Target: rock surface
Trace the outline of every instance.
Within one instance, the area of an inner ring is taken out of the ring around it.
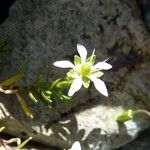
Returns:
[[[127,150],[125,149],[132,150],[136,149],[139,150],[145,150],[150,149],[149,138],[150,140],[150,128],[148,129],[147,129],[143,132],[141,134],[136,140],[132,142],[121,148],[117,149],[118,150]]]
[[[18,72],[21,63],[27,62],[26,76],[20,85],[27,85],[33,82],[45,67],[48,66],[50,70],[46,78],[51,81],[65,75],[65,70],[52,67],[52,63],[58,60],[68,59],[72,60],[73,56],[77,53],[75,44],[80,43],[87,47],[89,55],[96,48],[97,61],[101,61],[109,57],[109,63],[113,64],[113,69],[105,74],[103,78],[108,88],[109,94],[108,99],[102,96],[92,87],[88,90],[83,89],[74,96],[73,101],[67,103],[56,100],[56,104],[50,112],[41,102],[35,105],[29,101],[30,106],[34,114],[34,119],[30,119],[17,107],[19,104],[14,96],[0,94],[0,125],[6,126],[6,131],[11,134],[22,137],[32,136],[34,141],[61,149],[70,147],[71,143],[77,140],[81,142],[83,150],[109,150],[113,148],[117,148],[131,141],[137,136],[139,132],[143,130],[149,126],[149,119],[146,115],[142,114],[133,120],[129,121],[124,124],[118,124],[115,120],[116,115],[120,114],[125,108],[138,109],[138,108],[150,110],[150,95],[149,91],[150,87],[149,80],[150,62],[149,64],[150,35],[140,18],[140,12],[136,1],[124,0],[109,0],[105,1],[101,0],[80,0],[76,1],[66,0],[33,0],[27,1],[17,0],[10,10],[9,17],[0,27],[0,37],[8,40],[13,50],[9,56],[4,58],[1,65],[3,70],[0,73],[0,81]]]

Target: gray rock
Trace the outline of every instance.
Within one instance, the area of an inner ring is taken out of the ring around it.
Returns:
[[[141,16],[143,20],[148,28],[149,30],[150,28],[150,1],[148,0],[138,0],[139,5],[141,9]]]
[[[148,129],[146,130],[140,134],[140,136],[134,141],[121,148],[117,149],[120,150],[127,150],[125,149],[132,150],[136,149],[139,150],[143,150],[150,149],[149,138],[150,140],[150,129]]]
[[[34,114],[34,119],[29,119],[21,110],[15,96],[10,96],[0,95],[0,111],[1,116],[0,125],[6,126],[6,132],[21,137],[33,136],[33,140],[42,144],[62,149],[70,147],[73,142],[77,140],[81,142],[82,150],[109,150],[113,148],[117,148],[131,141],[143,130],[149,126],[149,119],[145,114],[141,114],[133,120],[129,121],[124,124],[119,124],[115,121],[115,117],[122,112],[125,108],[138,109],[145,109],[150,110],[149,104],[150,100],[149,89],[149,74],[150,66],[148,62],[150,45],[150,38],[149,34],[140,18],[139,10],[136,1],[122,0],[124,1],[116,0],[99,1],[97,0],[80,0],[76,1],[66,0],[33,0],[27,1],[17,0],[10,10],[9,17],[0,27],[0,37],[8,40],[13,49],[9,57],[6,57],[2,63],[2,71],[0,77],[0,81],[18,72],[21,63],[27,62],[27,68],[25,77],[20,85],[27,85],[32,83],[47,65],[49,67],[49,71],[46,77],[47,81],[51,81],[65,75],[65,71],[52,66],[52,63],[58,60],[68,59],[72,60],[73,56],[77,53],[75,44],[80,43],[87,47],[89,55],[96,48],[97,61],[101,61],[109,57],[109,62],[113,65],[113,69],[105,73],[103,79],[106,83],[109,93],[108,99],[102,96],[92,87],[88,90],[83,89],[74,96],[73,101],[67,103],[56,100],[53,109],[49,110],[40,102],[35,105],[30,101],[28,102]]]

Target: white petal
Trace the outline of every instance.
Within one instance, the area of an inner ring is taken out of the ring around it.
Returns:
[[[75,142],[74,142],[71,148],[71,149],[68,150],[81,150],[81,147],[79,142],[77,141]]]
[[[82,81],[81,77],[77,77],[79,78],[74,79],[72,84],[71,85],[70,90],[69,88],[68,96],[71,96],[76,92],[82,87]]]
[[[107,70],[113,68],[111,67],[113,66],[108,63],[104,61],[102,62],[100,62],[96,64],[93,66],[95,70]]]
[[[55,66],[62,68],[73,68],[74,70],[75,66],[69,61],[66,60],[62,61],[57,61],[54,63],[52,64]]]
[[[77,49],[80,56],[82,62],[85,62],[86,60],[87,55],[87,51],[85,47],[83,45],[79,44],[77,44]]]
[[[91,81],[93,81],[95,88],[103,95],[107,97],[108,96],[108,92],[105,84],[102,80],[92,77],[90,77]]]

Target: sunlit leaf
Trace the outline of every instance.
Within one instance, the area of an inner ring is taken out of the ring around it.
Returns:
[[[137,111],[134,111],[130,109],[128,110],[126,110],[119,115],[117,116],[116,121],[119,122],[123,123],[124,122],[132,119],[137,115]]]
[[[40,90],[39,92],[37,91],[35,91],[34,95],[37,100],[39,101],[40,100],[43,104],[49,108],[51,108],[51,104],[52,100],[50,102],[49,98],[48,100],[44,98],[43,97]]]
[[[52,102],[51,98],[50,100],[50,95],[46,95],[42,90],[41,93],[41,94],[43,98],[44,99],[49,102]]]
[[[15,83],[20,81],[22,79],[23,75],[22,74],[18,74],[14,76],[13,76],[6,80],[0,83],[0,86],[9,86]]]
[[[50,95],[53,93],[49,90],[47,90],[46,89],[45,94]]]
[[[52,83],[51,88],[51,89],[55,87],[57,83],[62,79],[60,78],[56,80]]]
[[[35,92],[31,91],[29,91],[28,95],[31,100],[36,103],[38,102],[38,100],[35,95]]]
[[[72,83],[72,79],[68,80],[64,79],[63,81],[63,79],[59,81],[56,86],[58,88],[66,88],[70,87],[71,83]]]
[[[72,97],[62,94],[61,98],[64,100],[71,100],[72,98]]]

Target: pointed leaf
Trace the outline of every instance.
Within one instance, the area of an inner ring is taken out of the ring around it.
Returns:
[[[43,91],[42,91],[41,90],[41,95],[45,101],[46,101],[50,103],[53,101],[51,100],[49,95],[48,97]]]
[[[22,96],[19,95],[21,94],[16,93],[16,95],[18,99],[18,100],[20,103],[24,111],[27,115],[28,116],[31,118],[33,118],[32,112],[30,110]]]
[[[72,97],[62,94],[62,96],[61,96],[63,100],[71,100],[72,98]]]
[[[38,101],[33,91],[29,91],[28,95],[33,102],[37,103]]]
[[[62,79],[60,78],[56,80],[52,83],[52,84],[50,88],[51,89],[52,89],[58,84],[56,83],[60,83],[58,82]]]
[[[119,122],[123,123],[123,122],[133,119],[137,114],[137,112],[130,109],[128,110],[126,110],[119,115],[117,116],[116,121]]]
[[[72,83],[72,79],[66,79],[68,80],[64,79],[63,81],[63,79],[59,81],[56,86],[58,88],[66,88],[70,87],[71,83]]]
[[[22,74],[18,74],[14,76],[13,76],[6,80],[0,83],[1,86],[9,86],[15,83],[20,81],[22,79],[23,75]]]

